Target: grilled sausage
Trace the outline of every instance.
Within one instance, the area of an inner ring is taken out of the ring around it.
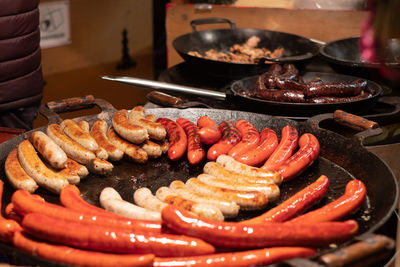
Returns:
[[[169,140],[170,145],[169,143],[168,155],[169,159],[174,160],[172,161],[178,160],[183,156],[186,151],[187,147],[187,137],[185,132],[181,126],[177,123],[167,118],[159,118],[158,117],[157,122],[162,124],[165,128],[166,129]]]
[[[28,175],[22,167],[18,159],[17,153],[17,149],[13,149],[8,155],[5,164],[5,173],[12,187],[16,189],[22,189],[26,190],[32,194],[38,187],[38,186],[34,179]]]
[[[292,196],[280,204],[261,215],[248,220],[245,220],[240,223],[252,223],[275,222],[283,222],[288,220],[303,212],[310,207],[322,199],[325,195],[329,187],[329,180],[326,176],[322,175],[313,183],[309,185]]]
[[[280,175],[276,175],[274,176],[268,177],[249,175],[229,170],[221,165],[217,163],[213,162],[209,162],[205,164],[203,169],[204,173],[214,176],[218,178],[232,181],[241,183],[246,182],[262,184],[273,184],[280,183],[281,179]]]
[[[241,163],[252,166],[258,166],[266,161],[277,147],[279,143],[278,138],[275,132],[272,129],[266,128],[260,132],[260,144],[256,148],[252,149],[245,153],[239,156],[236,160]]]
[[[25,216],[22,222],[23,229],[31,235],[51,242],[75,247],[85,249],[108,252],[138,254],[152,253],[158,256],[181,256],[202,255],[215,252],[215,248],[209,244],[199,239],[186,236],[135,231],[135,232],[125,230],[118,227],[92,225],[67,221],[40,214],[31,213]]]
[[[261,168],[268,170],[274,170],[293,154],[293,152],[297,146],[298,142],[298,131],[293,126],[287,125],[282,128],[282,133],[280,142],[278,146]]]
[[[157,158],[161,156],[163,152],[161,146],[157,143],[154,142],[150,140],[145,140],[140,146],[147,154],[149,158]]]
[[[128,119],[128,111],[124,109],[123,109],[116,112],[115,113],[112,119],[112,123],[113,127],[118,134],[123,138],[127,140],[132,143],[139,144],[143,142],[148,139],[149,139],[149,136],[147,131],[144,127],[131,123]]]
[[[151,266],[154,259],[154,254],[134,255],[130,254],[126,255],[106,253],[78,249],[70,247],[42,242],[31,239],[22,233],[19,232],[14,235],[13,241],[13,245],[17,248],[31,255],[37,256],[44,259],[52,261],[59,262],[76,266],[98,267],[107,266],[129,266],[133,267],[138,266]]]
[[[91,129],[90,132],[91,136],[95,139],[99,146],[104,149],[107,153],[110,160],[113,161],[118,161],[122,158],[124,154],[123,150],[118,149],[115,145],[110,142],[107,136],[107,132],[108,126],[106,121],[102,120],[98,120],[93,124]]]
[[[148,220],[161,221],[161,216],[160,212],[155,211],[146,209],[135,205],[129,202],[122,199],[122,198],[116,190],[110,187],[105,187],[102,191],[99,198],[101,206],[107,210],[120,215],[126,217],[134,219],[139,219]]]
[[[156,195],[160,200],[172,205],[176,205],[181,207],[201,217],[207,218],[213,220],[223,221],[224,217],[221,211],[217,208],[213,206],[201,203],[184,198],[177,195],[174,191],[167,187],[161,187],[156,191]]]
[[[264,266],[285,260],[288,260],[293,258],[310,257],[316,254],[316,250],[310,248],[296,247],[276,247],[274,248],[269,248],[236,252],[220,253],[202,256],[180,257],[155,258],[153,266],[158,267],[184,266],[197,267],[207,266],[212,267],[223,267],[228,266],[232,267],[255,266],[262,265]]]
[[[236,159],[243,154],[252,149],[257,147],[259,143],[260,139],[260,137],[259,133],[255,127],[249,122],[245,120],[241,119],[243,120],[238,120],[235,124],[235,125],[240,132],[241,136],[241,140],[234,147],[229,150],[228,155]]]
[[[284,90],[278,89],[280,90],[274,89],[266,89],[268,90],[261,91],[257,91],[255,95],[259,98],[272,101],[284,102],[301,103],[305,103],[306,101],[305,97],[303,92],[292,90]]]
[[[144,108],[140,106],[138,106],[133,108],[130,112],[128,116],[129,121],[134,124],[144,127],[147,131],[150,139],[157,140],[163,140],[166,136],[166,131],[164,127],[160,123],[154,122],[156,121],[146,119],[144,113]]]
[[[202,182],[209,185],[226,189],[236,190],[249,192],[250,191],[257,191],[264,194],[267,197],[268,201],[274,201],[278,199],[280,195],[280,190],[278,185],[274,184],[266,184],[246,183],[244,182],[240,183],[235,181],[231,181],[217,178],[213,176],[206,174],[201,174],[196,178]]]
[[[77,125],[84,131],[88,133],[90,130],[90,126],[88,122],[84,120],[82,120],[78,122]]]
[[[63,120],[60,124],[61,129],[63,130],[65,134],[73,140],[78,143],[85,148],[93,152],[94,152],[98,149],[98,145],[95,140],[91,137],[89,133],[83,130],[78,126],[76,122],[70,119],[66,119],[68,120]]]
[[[216,197],[209,196],[197,193],[186,186],[183,182],[179,180],[175,180],[170,183],[169,187],[179,196],[183,198],[191,200],[195,202],[202,203],[216,207],[221,211],[224,216],[228,218],[232,218],[237,216],[240,208],[235,202]]]
[[[297,176],[313,163],[318,156],[320,151],[320,145],[316,137],[310,133],[306,133],[301,136],[299,141],[300,149],[294,154],[279,166],[275,170],[282,175],[283,181],[287,181]]]
[[[210,117],[206,116],[202,116],[198,118],[197,123],[198,128],[199,126],[199,130],[198,132],[200,137],[200,141],[206,145],[210,145],[215,143],[219,141],[221,137],[221,133],[218,129],[218,127],[216,124]]]
[[[184,130],[188,140],[187,151],[187,157],[190,164],[195,165],[199,164],[204,158],[205,156],[205,152],[202,146],[199,133],[198,134],[199,129],[195,124],[188,120],[184,118],[178,118],[176,121]]]
[[[140,163],[144,163],[148,161],[148,156],[144,149],[143,149],[138,146],[128,142],[117,135],[117,134],[112,127],[110,127],[107,132],[107,136],[110,142],[115,145],[118,149],[122,150],[128,159],[134,162]]]
[[[152,193],[149,188],[143,187],[136,190],[135,191],[133,197],[136,204],[141,207],[147,209],[161,212],[162,209],[168,205],[168,204],[162,201],[161,201],[155,196]]]
[[[104,160],[107,160],[109,156],[108,155],[107,151],[102,147],[98,144],[97,140],[91,135],[94,139],[98,145],[98,149],[95,151],[93,152],[95,153],[97,158]],[[88,122],[83,120],[82,120],[77,123],[77,124],[81,129],[89,134],[90,134],[90,127]]]
[[[90,164],[90,162],[96,158],[95,154],[91,151],[85,148],[78,143],[74,141],[63,133],[60,126],[57,124],[52,124],[47,127],[47,134],[55,143],[61,147],[68,157],[80,163],[85,164]]]
[[[342,83],[344,82],[336,83],[313,84],[305,87],[304,91],[304,95],[308,97],[325,96],[352,96],[359,95],[363,89],[365,89],[367,85],[367,80],[359,79],[355,81],[350,83]]]
[[[43,157],[53,168],[60,169],[65,168],[67,163],[67,156],[65,152],[49,137],[44,133],[40,131],[32,132],[29,139],[30,141],[36,149]]]
[[[358,229],[358,223],[354,220],[350,220],[343,222],[329,222],[302,224],[296,223],[273,223],[251,224],[242,224],[235,222],[219,222],[197,217],[178,207],[170,205],[162,210],[162,219],[166,226],[176,232],[182,234],[189,234],[194,237],[200,238],[208,242],[217,246],[233,248],[251,248],[277,246],[301,246],[318,247],[327,246],[333,243],[341,243],[353,237],[356,233]]]
[[[113,172],[112,171],[114,167],[113,164],[105,160],[99,158],[95,158],[88,166],[89,170],[94,173],[102,175],[108,175]]]
[[[69,184],[79,184],[80,180],[80,176],[77,173],[77,172],[68,168],[60,169],[62,170],[55,169],[52,167],[46,164],[47,167],[54,172],[59,174],[66,178],[67,179]]]
[[[60,173],[64,172],[75,175],[75,174],[79,176],[81,179],[86,177],[89,173],[88,169],[83,165],[82,165],[75,161],[69,158],[67,160],[67,164],[66,168],[60,171]]]
[[[273,183],[280,184],[282,180],[281,176],[278,172],[274,171],[265,170],[260,168],[250,166],[239,162],[227,155],[220,155],[215,162],[221,165],[228,170],[238,173],[250,176],[259,177],[271,178],[273,182]]]
[[[224,121],[219,124],[218,128],[222,134],[221,139],[210,147],[207,153],[207,159],[210,160],[216,160],[217,157],[222,154],[227,154],[231,148],[239,142],[240,142],[241,138],[239,130],[237,128],[233,122],[229,121]]]
[[[240,207],[241,209],[248,210],[255,210],[262,209],[266,207],[268,203],[268,199],[264,194],[257,191],[246,191],[227,189],[219,187],[213,186],[207,184],[202,182],[195,178],[191,178],[186,181],[186,186],[192,190],[200,194],[223,198],[223,199],[236,202]]]
[[[55,173],[45,166],[45,165],[38,156],[32,144],[27,140],[21,142],[18,146],[18,158],[21,165],[27,174],[34,179],[36,183],[54,193],[58,193],[69,183],[62,175]]]

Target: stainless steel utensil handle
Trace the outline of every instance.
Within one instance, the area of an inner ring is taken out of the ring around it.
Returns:
[[[101,76],[102,79],[114,81],[146,88],[161,90],[161,89],[174,91],[181,92],[194,95],[210,97],[217,99],[222,99],[223,101],[226,97],[226,93],[211,90],[203,89],[192,87],[173,84],[168,83],[149,80],[139,78],[129,77],[119,77]]]

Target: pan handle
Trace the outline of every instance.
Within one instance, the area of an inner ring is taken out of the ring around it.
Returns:
[[[63,119],[59,115],[60,113],[64,113],[83,109],[87,109],[92,108],[95,104],[101,109],[101,113],[109,113],[115,111],[115,108],[108,102],[102,99],[98,99],[91,95],[87,95],[87,96],[64,99],[57,101],[51,101],[46,104],[42,104],[39,108],[39,113],[47,119],[49,123],[60,123]]]
[[[201,18],[203,19],[199,19],[193,20],[190,22],[193,32],[196,32],[197,30],[196,26],[199,25],[209,24],[222,23],[226,23],[230,24],[231,31],[236,29],[236,24],[232,21],[228,19],[222,18]]]

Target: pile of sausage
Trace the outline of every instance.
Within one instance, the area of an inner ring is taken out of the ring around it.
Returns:
[[[272,64],[268,72],[264,73],[257,78],[254,85],[254,90],[242,89],[239,93],[246,96],[255,97],[272,101],[302,103],[339,103],[350,102],[370,97],[374,94],[373,90],[367,87],[367,80],[359,79],[352,82],[347,82],[325,83],[320,79],[316,79],[311,81],[305,82],[293,64],[286,64],[282,66],[278,64]]]
[[[12,150],[5,162],[5,172],[9,182],[14,188],[27,190],[32,193],[40,186],[54,193],[59,193],[67,184],[77,184],[91,172],[102,175],[110,174],[114,168],[112,162],[121,160],[123,156],[136,163],[145,163],[149,157],[154,158],[160,157],[168,148],[168,143],[165,139],[166,132],[163,126],[155,121],[155,116],[151,114],[145,116],[143,107],[137,106],[130,111],[120,110],[114,114],[110,128],[105,120],[97,120],[90,129],[88,121],[81,121],[77,123],[73,120],[67,119],[58,124],[52,124],[47,127],[46,132],[36,131],[30,134],[29,139],[21,142],[16,149]]]

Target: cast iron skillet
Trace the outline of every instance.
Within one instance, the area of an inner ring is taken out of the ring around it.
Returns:
[[[190,33],[182,35],[173,40],[173,46],[175,49],[185,61],[199,68],[199,71],[203,71],[213,76],[239,78],[260,73],[268,70],[270,64],[264,64],[265,60],[261,60],[259,64],[255,63],[236,63],[219,61],[196,57],[188,54],[191,51],[196,51],[202,54],[211,49],[223,52],[228,52],[230,47],[235,44],[243,44],[252,36],[257,36],[261,39],[258,47],[264,47],[272,51],[277,48],[284,47],[283,57],[279,58],[279,62],[290,62],[297,63],[296,66],[301,69],[304,64],[319,53],[319,44],[307,38],[292,34],[274,31],[250,28],[236,28],[235,23],[230,20],[222,18],[207,18],[190,21],[193,31]],[[211,24],[213,23],[229,23],[231,29],[217,29],[197,31],[196,26],[203,24]]]
[[[226,92],[222,92],[186,86],[131,77],[118,77],[102,76],[101,78],[146,88],[166,90],[195,95],[210,97],[227,101],[232,101],[240,107],[249,108],[255,112],[273,115],[297,117],[312,116],[318,114],[330,112],[340,109],[359,115],[364,114],[375,105],[382,92],[381,86],[373,81],[367,80],[367,86],[373,89],[374,93],[372,97],[348,102],[315,104],[317,103],[295,103],[266,100],[254,97],[250,97],[239,93],[242,89],[254,90],[255,81],[259,75],[255,75],[232,82],[227,88]],[[300,74],[306,82],[319,78],[325,83],[338,82],[352,82],[360,78],[357,77],[332,73],[307,72]]]
[[[334,132],[320,128],[319,124],[333,123],[331,114],[325,114],[314,117],[304,122],[298,122],[286,119],[253,113],[229,110],[157,108],[149,109],[145,113],[152,113],[159,117],[167,117],[173,119],[184,117],[195,122],[199,116],[208,115],[218,123],[228,119],[234,121],[241,119],[246,119],[255,125],[258,130],[267,127],[274,129],[280,137],[281,128],[288,124],[297,128],[300,134],[307,132],[314,134],[320,142],[321,146],[320,156],[308,169],[295,179],[281,185],[281,196],[277,204],[314,181],[322,174],[329,176],[331,184],[326,196],[316,207],[319,207],[341,196],[348,181],[355,179],[360,179],[365,183],[367,190],[367,200],[361,209],[349,217],[357,220],[359,224],[358,236],[352,240],[361,239],[362,235],[376,230],[390,217],[394,210],[398,197],[397,182],[392,172],[386,164],[376,156],[365,149],[361,144],[362,138],[381,133],[380,129],[370,129],[359,133],[350,138],[346,138]],[[197,166],[190,166],[186,159],[176,162],[171,162],[165,155],[158,159],[150,160],[146,164],[140,165],[123,160],[116,163],[113,173],[107,178],[92,174],[82,180],[78,186],[84,199],[93,204],[99,205],[98,198],[102,189],[107,186],[115,188],[125,200],[132,201],[132,195],[135,189],[144,186],[149,187],[154,193],[159,187],[168,185],[172,180],[179,179],[184,181],[201,173],[204,162]],[[5,183],[3,202],[3,208],[9,203],[13,190],[5,178],[4,169],[4,161],[9,152],[30,135],[31,131],[0,144],[0,174]],[[0,247],[14,263],[30,265],[65,266],[27,255],[17,250],[10,245],[0,243]],[[105,119],[109,124],[115,110],[110,104],[98,98],[94,102],[102,108],[102,113],[80,117],[76,121],[85,120],[92,124],[99,119]],[[58,196],[40,188],[35,192],[51,202],[59,203]],[[255,212],[241,212],[237,220],[253,217],[266,210]],[[50,114],[50,122],[59,122],[59,119],[42,106],[41,111]],[[333,249],[320,249],[320,254]],[[46,126],[34,130],[44,131]],[[275,204],[271,203],[268,208],[272,208]]]

